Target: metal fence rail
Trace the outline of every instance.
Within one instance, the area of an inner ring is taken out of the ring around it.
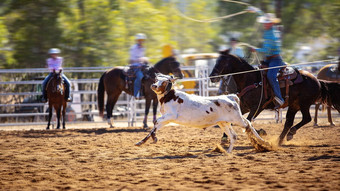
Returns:
[[[183,66],[180,70],[189,70],[196,74],[195,77],[180,79],[179,82],[192,81],[196,81],[197,84],[197,88],[191,89],[182,89],[182,91],[193,91],[202,96],[208,96],[214,94],[218,89],[215,84],[212,84],[208,78],[208,67]],[[117,103],[115,108],[122,106],[128,109],[125,111],[112,111],[119,115],[129,116],[128,118],[118,119],[115,121],[126,122],[136,124],[136,121],[144,116],[144,107],[138,108],[138,105],[144,105],[145,101],[141,100],[136,101],[124,93],[122,93]],[[35,68],[31,69],[0,69],[0,76],[7,75],[18,74],[16,75],[29,74],[48,73],[49,71],[45,68]],[[70,68],[65,68],[62,70],[66,73],[101,73],[112,67],[72,67]],[[88,115],[93,116],[97,116],[98,112],[96,107],[97,103],[96,101],[88,101],[79,100],[70,104],[73,106],[77,105],[81,107],[82,105],[90,106],[94,106],[93,110],[89,111],[76,111],[75,114],[83,116]],[[46,109],[47,104],[43,103],[0,103],[0,112],[5,111],[9,108],[28,107],[45,107]],[[23,85],[33,85],[42,84],[42,80],[33,80],[17,81],[13,80],[7,81],[0,81],[0,90],[3,90],[2,86],[6,86],[10,85],[14,86]],[[0,113],[0,120],[4,118],[9,118],[43,116],[45,116],[49,114],[43,111],[44,112],[28,113],[3,113],[5,112]],[[6,92],[0,91],[0,101],[4,98],[8,98],[12,96],[38,96],[42,94],[39,92]],[[70,79],[72,84],[96,84],[99,82],[99,78],[91,78],[87,79]],[[84,96],[82,95],[96,96],[97,92],[96,88],[91,90],[82,90],[72,91],[71,94]],[[30,124],[31,125],[45,124],[45,122],[41,122],[36,122],[25,123],[15,122],[8,122],[0,123],[0,126],[17,126]],[[317,67],[321,67],[327,64],[332,64],[329,62],[323,63],[317,62]],[[260,117],[256,120],[267,119],[267,117],[263,118]],[[82,123],[79,120],[74,123]],[[149,115],[150,119],[153,116]],[[314,66],[311,64],[307,66]],[[132,99],[133,103],[130,103]]]

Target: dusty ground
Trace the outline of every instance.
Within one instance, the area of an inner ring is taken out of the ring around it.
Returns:
[[[133,146],[148,134],[139,128],[116,128],[112,129],[95,126],[91,130],[92,124],[80,124],[77,129],[59,130],[32,130],[0,131],[0,190],[275,190],[279,189],[288,190],[340,190],[340,124],[336,122],[337,126],[333,127],[325,126],[314,128],[311,123],[299,130],[293,140],[285,143],[278,150],[264,153],[256,153],[245,136],[238,127],[233,128],[238,132],[238,141],[232,155],[213,151],[220,140],[221,132],[218,128],[211,128],[203,130],[193,128],[172,126],[161,129],[158,133],[158,144],[151,144],[151,141],[140,147]],[[264,128],[268,133],[267,140],[274,140],[282,130],[282,125],[269,122],[254,123],[255,128]]]

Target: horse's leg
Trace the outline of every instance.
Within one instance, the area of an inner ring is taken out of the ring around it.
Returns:
[[[335,126],[335,125],[332,120],[331,111],[331,107],[329,106],[327,106],[328,121],[330,124],[330,126]]]
[[[57,107],[55,107],[57,118],[57,128],[55,129],[60,129],[60,124],[61,110],[61,106]]]
[[[148,128],[147,121],[147,119],[151,103],[151,99],[148,95],[146,98],[145,96],[145,114],[143,122],[143,126],[144,128]]]
[[[318,126],[317,121],[318,111],[321,104],[320,103],[316,103],[318,104],[315,104],[315,111],[314,122],[314,126]]]
[[[50,129],[50,124],[52,116],[52,109],[53,111],[52,106],[53,105],[49,105],[49,113],[48,120],[48,124],[46,129]]]
[[[279,137],[279,142],[278,142],[280,146],[283,142],[283,140],[286,135],[292,126],[293,125],[295,116],[298,110],[292,107],[289,107],[287,112],[286,115],[286,122],[285,120],[284,128],[282,132]]]
[[[287,136],[287,141],[291,140],[292,138],[293,140],[293,135],[295,135],[297,130],[303,126],[304,125],[310,122],[311,120],[310,110],[310,106],[303,106],[302,108],[301,106],[302,119],[303,120],[291,128]]]
[[[65,124],[66,118],[65,120],[66,109],[67,105],[65,101],[63,104],[62,113],[63,127],[63,129],[66,129]]]
[[[156,96],[153,100],[153,123],[155,123],[157,118],[157,114],[158,100]]]
[[[115,92],[116,94],[114,96],[110,95],[108,95],[106,106],[107,117],[108,123],[110,126],[110,128],[113,128],[114,127],[113,124],[112,112],[115,105],[118,99],[120,94],[122,93],[120,92]]]

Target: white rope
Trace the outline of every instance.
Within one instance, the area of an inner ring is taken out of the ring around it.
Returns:
[[[234,13],[229,15],[218,17],[207,19],[205,19],[201,20],[192,18],[188,16],[183,13],[175,6],[174,6],[176,11],[177,11],[180,16],[188,20],[194,21],[197,22],[207,23],[216,22],[220,20],[230,18],[239,15],[247,13],[249,13],[250,12],[246,9],[242,11]],[[251,6],[247,3],[239,2],[238,1],[226,0],[221,0],[223,1],[233,3],[240,4],[248,6]]]
[[[329,59],[327,60],[314,61],[308,62],[302,62],[302,63],[286,65],[273,67],[260,69],[257,69],[245,71],[232,73],[220,75],[209,77],[198,78],[192,79],[178,79],[177,81],[181,82],[182,81],[196,81],[208,79],[213,78],[217,78],[226,76],[230,76],[242,74],[261,71],[277,68],[280,68],[290,66],[296,66],[303,65],[314,64],[326,62],[334,62],[337,60],[333,59]]]

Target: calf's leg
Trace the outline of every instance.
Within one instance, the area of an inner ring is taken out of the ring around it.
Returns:
[[[227,151],[229,154],[233,150],[234,144],[236,141],[236,137],[237,137],[235,132],[232,130],[231,129],[231,124],[227,122],[219,122],[218,124],[220,128],[221,128],[223,132],[227,134],[230,140],[230,144],[228,149]]]
[[[157,142],[156,131],[167,124],[171,122],[171,119],[173,119],[171,116],[171,115],[166,114],[168,115],[164,115],[159,118],[155,121],[155,123],[154,127],[150,132],[144,139],[134,145],[139,146],[145,143],[150,137],[150,135],[153,139],[155,144]]]

